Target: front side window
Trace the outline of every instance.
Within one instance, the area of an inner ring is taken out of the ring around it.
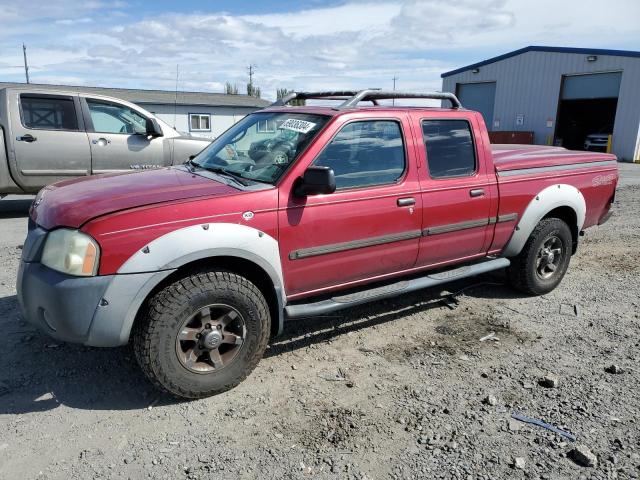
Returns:
[[[343,127],[321,153],[314,163],[318,166],[327,166],[333,169],[335,176],[337,189],[361,187],[395,183],[403,175],[405,168],[405,152],[402,134],[400,126],[397,121],[379,120],[374,121],[361,121],[350,123]]]
[[[190,131],[211,131],[211,127],[210,116],[209,114],[190,114]]]
[[[433,179],[470,176],[476,172],[476,155],[470,125],[466,120],[426,120],[422,122],[423,138],[425,144],[427,156],[427,162],[430,175]]]
[[[212,170],[220,169],[245,179],[274,184],[299,156],[328,121],[330,116],[301,113],[268,113],[256,113],[246,116],[215,140],[191,162],[194,166]],[[273,132],[263,132],[259,126],[269,124],[273,126]]]
[[[141,115],[134,110],[124,105],[90,99],[86,99],[95,133],[130,134],[141,134],[146,135],[146,118]]]
[[[72,98],[68,97],[57,97],[44,95],[40,96],[36,95],[21,95],[20,100],[22,120],[25,127],[34,129],[57,130],[78,130],[78,124],[74,102]]]

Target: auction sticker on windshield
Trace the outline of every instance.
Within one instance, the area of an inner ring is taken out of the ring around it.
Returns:
[[[289,130],[297,132],[306,134],[316,126],[316,123],[298,119],[292,119],[292,118],[284,121],[278,128],[280,129]]]

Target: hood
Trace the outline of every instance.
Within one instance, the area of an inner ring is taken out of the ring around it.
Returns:
[[[30,213],[32,219],[39,225],[46,229],[62,226],[77,228],[93,218],[118,211],[163,202],[167,202],[205,196],[221,196],[237,193],[239,190],[223,183],[193,174],[181,167],[169,167],[164,169],[109,174],[73,179],[53,184],[42,189],[36,197]]]

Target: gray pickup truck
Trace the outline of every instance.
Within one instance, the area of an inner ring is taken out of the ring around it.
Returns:
[[[75,177],[135,169],[148,169],[183,163],[208,145],[211,140],[180,136],[178,132],[146,110],[120,99],[68,90],[39,90],[25,85],[25,87],[0,89],[0,197],[9,194],[35,193],[47,184]]]

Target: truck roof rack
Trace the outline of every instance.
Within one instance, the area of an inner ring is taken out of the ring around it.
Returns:
[[[358,91],[353,90],[335,91],[305,92],[292,92],[281,99],[276,101],[270,106],[285,106],[290,102],[297,99],[314,99],[345,100],[335,109],[340,110],[347,109],[356,107],[360,102],[367,101],[371,101],[374,105],[378,105],[378,100],[395,99],[426,99],[447,100],[451,102],[452,108],[457,109],[462,108],[460,101],[454,94],[447,92],[435,92],[417,93],[393,91],[385,91],[378,89],[367,89]]]

